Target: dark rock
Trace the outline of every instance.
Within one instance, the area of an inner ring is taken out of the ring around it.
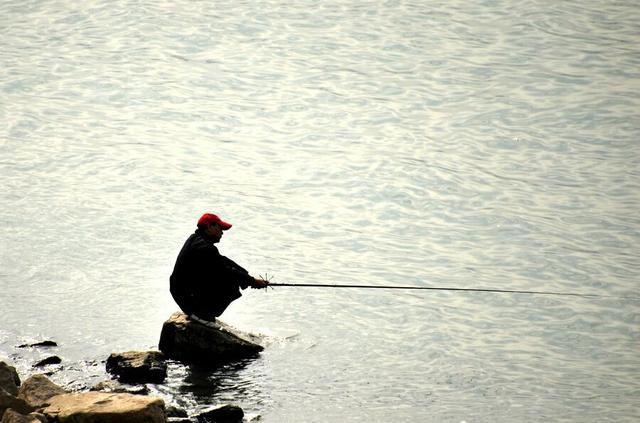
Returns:
[[[232,405],[223,405],[225,406],[203,412],[196,416],[197,423],[241,423],[244,416],[244,412],[240,407]]]
[[[188,417],[188,413],[184,410],[178,407],[171,405],[170,405],[166,407],[167,416],[170,417]]]
[[[0,387],[10,394],[16,396],[21,382],[19,376],[15,368],[11,366],[4,362],[0,362]]]
[[[183,312],[176,312],[163,325],[158,348],[170,358],[187,363],[195,363],[207,366],[216,366],[225,362],[253,357],[263,350],[263,347],[249,340],[250,335],[242,334],[224,323],[217,320],[215,328],[209,327],[197,322],[191,321]]]
[[[170,417],[167,419],[167,423],[195,423],[194,421],[188,418],[182,417]]]
[[[19,413],[12,409],[7,409],[2,418],[1,423],[47,423],[47,419],[44,415],[36,413],[25,414]]]
[[[35,409],[47,406],[49,403],[49,399],[57,395],[67,393],[66,390],[52,382],[45,376],[41,374],[37,374],[32,376],[23,382],[18,391],[17,398],[24,400],[27,404]]]
[[[34,411],[34,407],[33,407],[28,404],[23,400],[15,397],[4,390],[5,389],[0,388],[0,418],[2,418],[5,413],[6,409],[12,409],[22,414],[27,414]]]
[[[106,371],[118,376],[120,381],[127,383],[162,383],[167,375],[167,366],[164,355],[161,352],[153,351],[144,352],[134,351],[119,353],[114,353],[109,356],[106,362]]]
[[[81,393],[58,395],[52,398],[48,406],[43,411],[49,420],[70,423],[166,423],[166,417],[163,400],[158,398],[120,393],[85,392]]]
[[[62,362],[61,358],[57,356],[51,356],[42,360],[32,366],[36,368],[40,367],[44,367],[48,365],[59,364]]]
[[[146,385],[130,386],[126,386],[117,381],[113,380],[106,380],[101,382],[100,382],[90,388],[91,391],[95,391],[111,393],[126,393],[138,395],[148,395],[150,391]]]
[[[49,340],[39,342],[30,344],[22,344],[17,346],[17,348],[22,348],[41,347],[57,347],[58,345],[56,342]]]

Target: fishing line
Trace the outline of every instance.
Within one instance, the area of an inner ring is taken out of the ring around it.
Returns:
[[[310,287],[333,288],[350,288],[373,289],[387,289],[410,290],[425,290],[448,291],[480,292],[495,293],[529,294],[538,295],[569,296],[588,298],[600,298],[619,299],[639,301],[640,297],[624,297],[604,295],[579,293],[558,292],[550,291],[520,290],[495,289],[491,288],[463,288],[441,287],[396,286],[360,285],[330,284],[320,284],[300,283],[296,284],[286,283],[269,283],[267,287]]]

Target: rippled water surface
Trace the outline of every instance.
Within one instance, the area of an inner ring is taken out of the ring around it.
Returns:
[[[163,2],[85,1],[0,1],[0,235],[0,352],[28,375],[37,352],[16,349],[21,342],[54,338],[66,367],[51,378],[73,387],[89,386],[101,377],[102,361],[113,351],[156,347],[162,322],[177,309],[168,293],[168,278],[176,255],[202,211],[216,211],[234,224],[221,243],[220,250],[257,274],[272,273],[278,282],[435,286],[578,292],[614,296],[637,296],[640,268],[640,7],[633,1],[438,1]],[[152,389],[170,402],[194,409],[231,401],[265,422],[524,422],[537,421],[628,422],[640,420],[640,305],[630,300],[455,292],[278,288],[264,292],[247,292],[222,317],[245,331],[265,334],[266,349],[259,359],[210,372],[173,365],[168,383]]]

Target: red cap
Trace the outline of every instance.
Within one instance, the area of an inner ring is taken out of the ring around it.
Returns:
[[[200,226],[205,226],[209,224],[216,224],[220,225],[223,230],[227,230],[231,228],[232,224],[224,221],[218,216],[214,214],[209,213],[205,213],[199,218],[197,225]]]

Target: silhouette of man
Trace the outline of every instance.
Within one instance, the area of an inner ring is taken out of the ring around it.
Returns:
[[[245,289],[250,286],[257,289],[268,287],[268,281],[252,277],[246,270],[230,259],[220,254],[215,244],[220,242],[223,232],[231,228],[231,224],[224,221],[215,214],[204,213],[198,221],[196,230],[186,241],[177,258],[173,272],[170,278],[170,291],[174,299],[181,309],[192,319],[208,326],[214,327],[215,318],[221,315],[230,303],[241,296],[240,289]]]

